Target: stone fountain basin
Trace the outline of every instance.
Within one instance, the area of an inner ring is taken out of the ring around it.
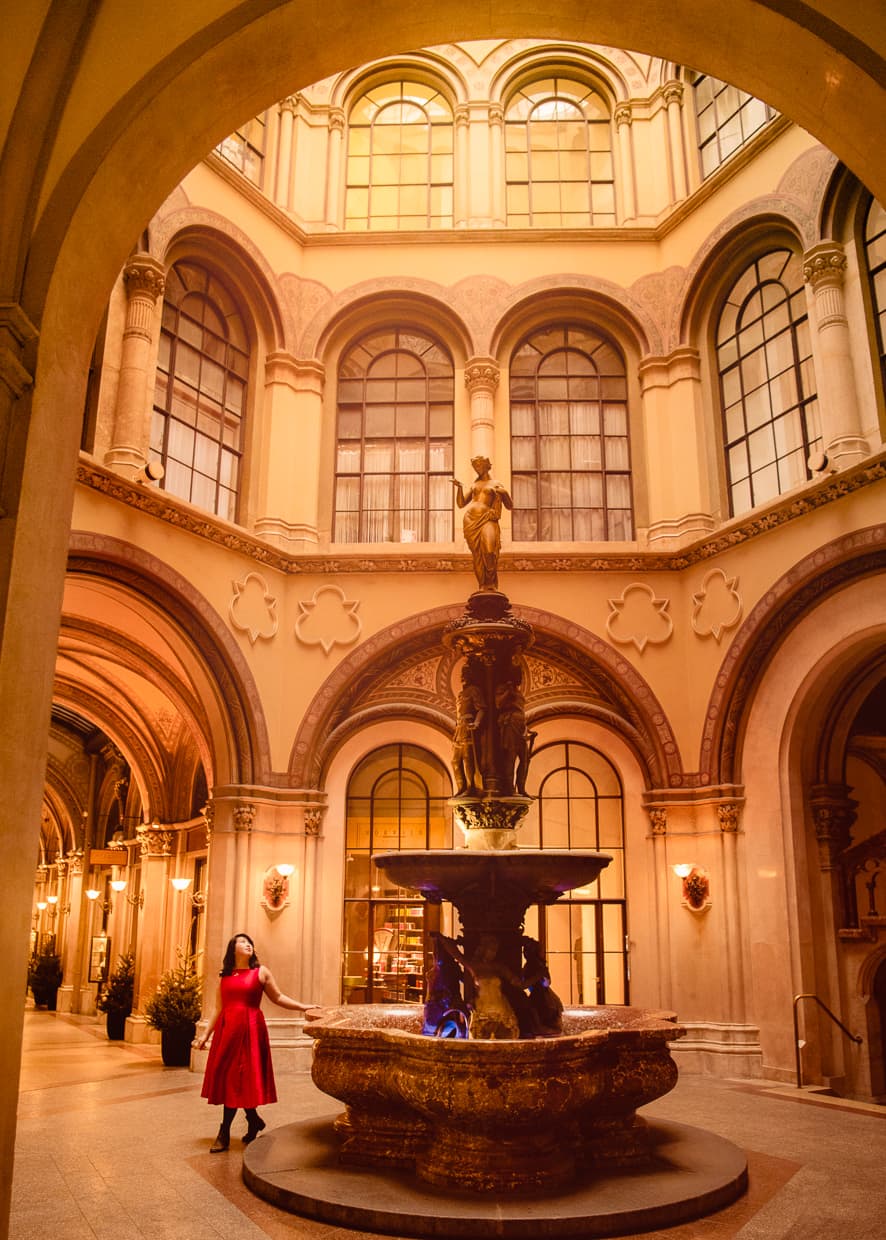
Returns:
[[[435,903],[445,899],[459,903],[459,896],[467,891],[482,890],[485,898],[493,898],[499,889],[511,889],[524,895],[527,908],[530,903],[552,903],[566,892],[594,881],[612,859],[610,854],[592,851],[526,849],[514,847],[500,850],[408,850],[374,854],[373,860],[397,885],[420,892]]]
[[[560,1188],[572,1181],[579,1166],[624,1165],[647,1155],[643,1124],[634,1110],[673,1089],[678,1073],[667,1045],[685,1033],[671,1013],[613,1006],[566,1008],[561,1036],[509,1041],[431,1038],[421,1033],[422,1009],[416,1005],[364,1005],[327,1009],[305,1029],[315,1040],[312,1074],[318,1088],[346,1103],[347,1111],[336,1122],[343,1162],[411,1167],[421,1179],[444,1187],[498,1192]]]

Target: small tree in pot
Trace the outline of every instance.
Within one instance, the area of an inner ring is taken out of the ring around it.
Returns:
[[[106,1014],[107,1037],[112,1040],[123,1039],[126,1019],[132,1011],[134,995],[134,959],[131,953],[119,956],[117,967],[110,976],[96,1003],[98,1009]]]
[[[155,994],[146,1004],[145,1013],[148,1024],[161,1032],[161,1048],[163,1063],[167,1066],[187,1066],[190,1061],[190,1050],[196,1031],[196,1024],[201,1015],[202,1003],[201,985],[192,958],[182,956],[178,965],[162,975]]]

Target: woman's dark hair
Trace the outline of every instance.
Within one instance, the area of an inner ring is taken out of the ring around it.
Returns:
[[[225,977],[231,975],[235,967],[235,944],[237,939],[242,937],[248,939],[253,948],[249,963],[249,968],[255,968],[259,966],[259,961],[255,953],[254,947],[254,943],[250,935],[244,932],[238,932],[229,941],[223,959],[223,963],[220,972],[220,977]]]

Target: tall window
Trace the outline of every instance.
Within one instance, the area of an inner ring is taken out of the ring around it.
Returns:
[[[367,92],[356,102],[349,115],[345,225],[348,230],[379,229],[421,229],[451,227],[453,215],[453,129],[451,109],[446,99],[432,86],[412,81],[388,82]]]
[[[527,792],[537,798],[521,831],[521,847],[598,850],[612,855],[612,860],[593,883],[572,891],[547,908],[529,909],[525,932],[539,940],[550,967],[553,988],[566,1004],[628,1003],[629,972],[626,948],[626,920],[623,792],[617,772],[602,754],[587,745],[571,742],[546,745],[534,753]]]
[[[266,124],[266,114],[250,120],[222,141],[216,148],[217,153],[257,186],[261,187],[263,182]]]
[[[610,110],[601,96],[586,84],[563,78],[551,78],[534,82],[517,92],[507,106],[505,118],[507,218],[509,226],[562,228],[615,225],[615,207]]]
[[[242,313],[227,289],[214,275],[196,262],[176,262],[167,276],[155,387],[151,447],[161,458],[165,471],[163,486],[168,492],[231,521],[235,520],[242,451],[242,422],[245,411],[249,348]]]
[[[732,515],[738,515],[798,485],[811,476],[806,462],[811,450],[821,448],[817,398],[801,259],[785,248],[764,255],[750,264],[732,287],[718,321],[716,343],[723,412],[727,468]]]
[[[877,339],[883,387],[886,391],[886,211],[880,203],[873,199],[866,215],[864,231],[864,249],[876,326]]]
[[[736,87],[706,75],[694,74],[692,82],[698,128],[699,146],[703,177],[707,177],[757,132],[778,115],[775,109]]]
[[[623,357],[605,337],[589,328],[559,324],[539,330],[523,341],[512,355],[510,371],[511,435],[514,540],[553,541],[630,540],[633,533],[626,374]]]
[[[405,329],[389,329],[364,338],[344,355],[339,370],[333,541],[337,542],[422,541],[451,541],[453,536],[452,453],[454,380],[452,359],[442,345],[425,335]]]
[[[398,887],[370,861],[374,852],[452,847],[452,816],[446,799],[452,795],[452,782],[440,760],[416,746],[401,744],[377,750],[362,761],[349,780],[347,804],[342,991],[342,1002],[422,1001],[424,997],[424,974],[432,959],[428,938],[431,929],[453,934],[451,906],[428,905],[415,893]]]

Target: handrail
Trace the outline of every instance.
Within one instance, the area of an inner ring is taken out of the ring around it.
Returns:
[[[853,1034],[815,993],[804,993],[793,996],[793,1019],[797,1089],[801,1088],[802,1076],[799,1035],[798,1006],[801,1000],[808,999],[813,999],[850,1040],[860,1045],[864,1040],[861,1036]]]

